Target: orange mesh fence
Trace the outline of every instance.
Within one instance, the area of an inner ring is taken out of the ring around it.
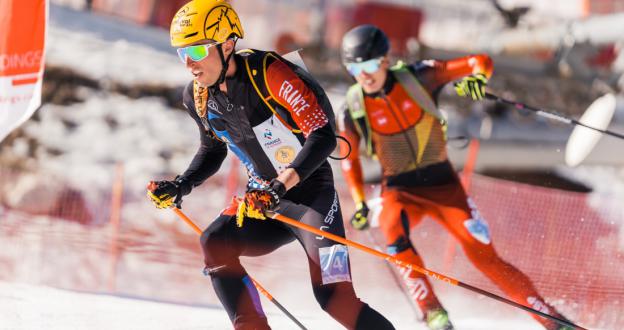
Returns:
[[[474,176],[471,189],[474,199],[485,218],[490,224],[497,248],[502,255],[527,273],[547,298],[561,301],[561,310],[576,318],[580,323],[595,327],[616,329],[624,327],[623,307],[624,301],[624,234],[621,230],[624,219],[624,207],[614,198],[605,198],[589,194],[568,192],[508,182],[479,176]]]
[[[0,168],[0,206],[10,210],[17,210],[33,216],[46,216],[86,224],[102,224],[108,221],[110,204],[88,202],[89,197],[92,201],[110,200],[110,191],[87,191],[64,182],[60,177],[45,173],[30,173],[8,168]]]
[[[194,304],[219,304],[208,279],[201,275],[203,260],[196,234],[180,221],[173,212],[154,209],[146,198],[142,189],[124,191],[120,225],[116,229],[108,222],[111,192],[103,192],[94,197],[76,188],[58,188],[59,184],[44,189],[61,194],[42,194],[29,202],[39,205],[17,204],[11,202],[9,185],[17,183],[16,179],[25,174],[0,170],[0,241],[4,242],[0,254],[0,280],[25,282],[93,292],[108,292],[116,294]],[[482,214],[489,223],[495,246],[502,257],[511,262],[529,276],[543,296],[576,322],[591,328],[624,329],[624,259],[621,224],[624,207],[613,198],[541,188],[474,175],[470,191]],[[430,220],[424,220],[411,235],[428,268],[498,294],[503,294],[470,264],[458,248],[448,265],[444,257],[449,237],[441,226]],[[297,244],[292,244],[267,257],[242,260],[249,270],[271,293],[287,305],[279,295],[295,288],[294,284],[283,280],[283,270],[287,265],[290,280],[306,283],[308,271],[305,256]],[[230,197],[223,194],[227,175],[222,175],[206,182],[184,201],[183,209],[202,228],[206,227]],[[353,263],[375,263],[376,267],[363,272],[356,283],[373,290],[379,287],[386,289],[391,281],[387,269],[371,256],[359,256],[354,253]],[[368,245],[365,236],[349,232],[350,237]],[[441,284],[441,292],[459,289]],[[351,203],[344,202],[346,219]],[[346,192],[345,186],[339,186],[340,193]],[[51,177],[38,172],[37,177]]]
[[[1,281],[25,282],[88,292],[102,292],[189,304],[215,304],[219,301],[210,288],[210,281],[202,275],[203,259],[197,234],[188,229],[171,211],[155,209],[146,196],[144,187],[132,188],[124,187],[119,221],[110,222],[114,182],[106,192],[78,188],[47,172],[28,173],[0,167],[0,241],[3,247],[0,251]],[[211,179],[184,199],[183,210],[198,217],[194,218],[203,229],[208,225],[231,196],[224,196],[223,187],[228,186],[229,193],[237,193],[235,179],[222,174]],[[111,168],[111,180],[116,169]]]
[[[578,323],[592,328],[611,329],[620,329],[624,327],[624,313],[622,313],[624,301],[624,233],[621,228],[624,217],[624,206],[613,198],[557,190],[527,185],[481,176],[474,174],[472,178],[471,195],[482,215],[489,224],[493,243],[499,254],[529,276],[540,293],[563,313]],[[464,282],[500,295],[505,295],[469,262],[454,239],[439,225],[431,219],[424,219],[411,234],[411,238],[429,269],[440,272]],[[450,264],[447,249],[449,240],[455,242]],[[384,242],[380,232],[375,228],[374,232],[375,242]]]

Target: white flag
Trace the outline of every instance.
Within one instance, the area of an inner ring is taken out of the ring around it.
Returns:
[[[0,142],[4,139],[10,132],[31,117],[41,104],[41,96],[44,61],[45,36],[47,27],[48,5],[46,0],[0,0]]]

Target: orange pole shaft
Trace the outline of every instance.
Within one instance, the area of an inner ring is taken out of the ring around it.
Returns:
[[[417,271],[423,274],[449,283],[454,285],[458,285],[459,281],[454,279],[418,266],[414,264],[403,261],[393,256],[376,250],[366,246],[339,236],[323,231],[319,229],[287,217],[277,213],[272,217],[275,219],[290,225],[327,238],[348,246],[351,246],[373,255],[394,263],[399,266],[409,268]]]
[[[197,234],[201,235],[203,231],[189,218],[178,208],[173,208],[174,213],[175,213],[193,229]]]

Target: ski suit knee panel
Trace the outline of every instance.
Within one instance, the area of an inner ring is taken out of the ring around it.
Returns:
[[[206,250],[206,248],[210,245],[208,244],[212,244],[212,237],[214,232],[208,228],[204,230],[200,236],[200,246]]]
[[[352,286],[350,282],[340,282],[323,285],[319,283],[313,286],[313,293],[319,305],[324,311],[329,312],[331,309],[332,305],[355,305],[359,307],[362,303],[356,296]]]
[[[492,245],[493,244],[485,244],[473,239],[468,240],[463,240],[460,242],[463,250],[466,255],[471,262],[476,263],[482,263],[489,264],[496,263],[500,258]]]
[[[221,215],[205,230],[203,232],[200,237],[200,244],[202,248],[204,256],[204,262],[208,270],[230,264],[238,258],[238,253],[234,244],[228,244],[228,240],[220,229],[230,220],[230,216]]]
[[[388,204],[384,197],[384,203],[381,211],[379,224],[387,245],[389,249],[388,253],[393,254],[404,250],[411,247],[409,237],[411,226],[408,213],[403,206],[397,202],[392,203],[388,202]],[[399,250],[395,252],[391,252],[391,246]]]
[[[364,304],[356,295],[350,282],[340,282],[323,285],[318,284],[313,286],[313,292],[316,299],[322,309],[331,316],[348,329],[355,329],[358,317]]]
[[[379,225],[382,232],[386,240],[386,244],[388,245],[392,244],[400,238],[406,236],[405,230],[403,225],[401,222],[401,209],[388,210],[384,207],[381,212],[379,216]]]

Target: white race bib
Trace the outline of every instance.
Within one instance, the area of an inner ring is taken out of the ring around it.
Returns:
[[[301,144],[295,135],[274,115],[258,126],[252,128],[264,152],[270,160],[274,168],[278,174],[285,170],[290,163],[294,160],[296,156],[302,148]]]

